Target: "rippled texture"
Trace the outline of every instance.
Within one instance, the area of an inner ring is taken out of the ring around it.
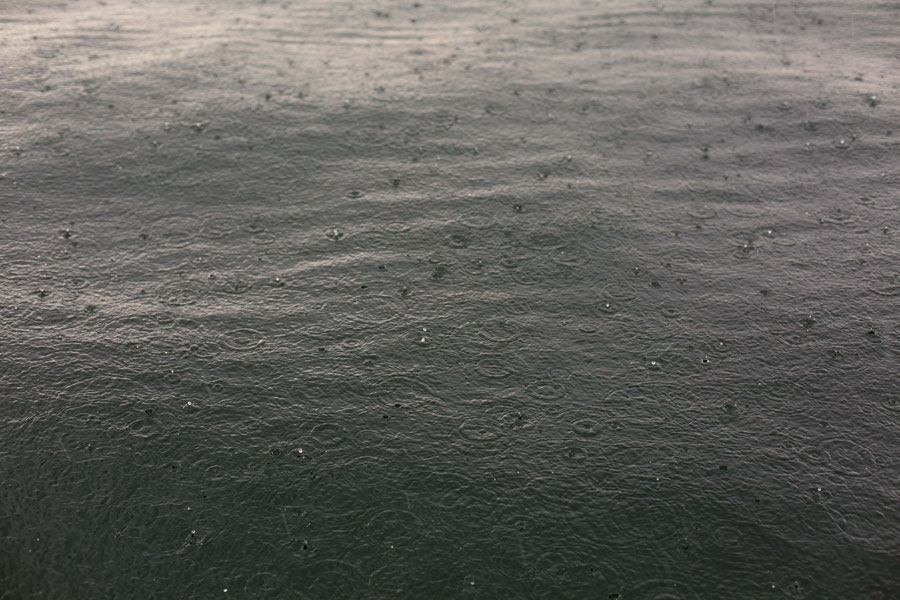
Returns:
[[[274,2],[5,2],[0,19],[0,153],[0,474],[0,598],[504,598],[715,599],[900,597],[900,443],[900,293],[897,6],[879,2],[609,1]]]

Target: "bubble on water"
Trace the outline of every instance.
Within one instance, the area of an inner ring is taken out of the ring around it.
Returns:
[[[752,241],[744,241],[733,248],[732,255],[736,258],[744,260],[751,258],[756,254],[757,250]]]
[[[327,230],[325,234],[327,238],[333,241],[338,241],[344,238],[345,236],[344,232],[336,228],[332,228]]]
[[[837,149],[844,150],[848,149],[852,143],[846,138],[842,137],[835,141],[834,145]]]
[[[603,299],[596,300],[593,305],[595,310],[600,313],[606,315],[611,315],[620,311],[620,307],[613,300],[606,298],[601,298]]]

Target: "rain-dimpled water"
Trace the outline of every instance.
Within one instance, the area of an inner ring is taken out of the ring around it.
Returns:
[[[897,4],[877,1],[621,0],[290,0],[0,1],[0,599],[538,599],[661,600],[900,599],[900,124]]]

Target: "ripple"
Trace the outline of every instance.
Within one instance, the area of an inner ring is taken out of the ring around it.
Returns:
[[[607,315],[612,315],[618,313],[622,309],[618,302],[609,298],[602,298],[595,301],[592,305],[594,312],[599,314],[600,316]]]
[[[304,586],[304,593],[313,600],[331,600],[335,598],[348,598],[357,597],[359,590],[365,589],[366,583],[361,571],[357,566],[345,561],[334,559],[317,560],[306,570],[303,580],[307,582]]]
[[[384,443],[385,436],[382,432],[372,429],[361,429],[354,434],[354,439],[360,447],[364,448],[381,447]]]
[[[587,452],[582,448],[575,446],[570,446],[563,449],[561,454],[564,460],[576,463],[582,463],[586,461],[588,456]]]
[[[229,237],[239,230],[241,222],[237,219],[230,217],[214,216],[203,219],[200,228],[200,237],[209,240],[217,240]]]
[[[218,337],[219,343],[230,350],[237,351],[247,351],[255,349],[264,344],[264,334],[253,329],[247,328],[240,328],[224,332]]]
[[[460,435],[467,440],[473,442],[490,442],[496,440],[500,437],[500,429],[499,425],[495,420],[483,417],[466,419],[460,426],[459,431]]]
[[[569,267],[548,261],[542,261],[528,264],[517,269],[512,272],[512,280],[520,285],[527,286],[532,286],[550,281],[562,281],[572,279],[574,275],[574,271]]]
[[[559,250],[570,245],[570,241],[552,232],[536,232],[528,235],[522,241],[522,245],[533,250]]]
[[[583,418],[573,423],[572,428],[574,433],[579,436],[588,438],[595,437],[601,433],[602,427],[598,421],[588,418]]]
[[[501,311],[506,314],[513,317],[530,315],[536,313],[538,308],[534,301],[529,298],[511,297],[503,300],[500,304]]]
[[[446,243],[451,247],[456,248],[467,248],[470,244],[470,237],[464,232],[454,232],[448,235],[446,239]]]
[[[869,476],[877,464],[877,460],[872,451],[862,444],[846,438],[834,437],[821,442],[818,446],[827,456],[829,462],[836,471],[846,476]]]
[[[274,573],[265,571],[258,572],[248,578],[244,587],[244,592],[250,594],[254,597],[259,597],[276,596],[280,594],[283,584],[278,575]]]
[[[716,217],[718,213],[714,208],[704,205],[702,206],[688,208],[686,211],[688,215],[696,219],[707,220]]]
[[[533,429],[536,425],[535,420],[530,417],[529,414],[522,409],[503,406],[501,407],[492,407],[491,414],[496,414],[499,423],[502,428],[506,430],[519,430],[521,431]]]
[[[406,223],[402,222],[392,222],[384,226],[384,230],[389,233],[393,233],[395,234],[402,233],[406,233],[411,230],[411,226]]]
[[[490,216],[486,215],[471,214],[463,217],[460,221],[461,224],[466,227],[471,229],[482,230],[488,229],[496,225],[496,219]]]
[[[327,422],[315,425],[310,431],[311,438],[320,445],[329,448],[333,448],[342,444],[346,438],[346,432],[343,426],[335,422]]]
[[[888,286],[876,288],[870,288],[871,292],[877,295],[885,297],[895,297],[900,296],[900,285],[891,285],[893,286]]]
[[[565,393],[565,386],[559,382],[548,380],[539,380],[528,384],[527,389],[529,394],[536,399],[547,401],[557,400],[563,397]]]
[[[742,206],[740,207],[728,207],[723,210],[731,215],[740,218],[756,218],[762,216],[766,211],[761,207]]]
[[[393,405],[399,402],[410,402],[414,399],[420,399],[432,402],[437,402],[438,397],[435,392],[433,382],[427,377],[421,373],[408,373],[391,375],[377,382],[376,387],[378,396],[384,404]]]
[[[480,376],[490,379],[500,379],[508,377],[516,373],[515,369],[510,366],[508,361],[496,358],[481,358],[473,369]]]
[[[353,189],[346,192],[346,197],[353,199],[363,198],[366,194],[363,190]]]
[[[897,534],[900,515],[894,506],[885,506],[883,510],[871,507],[860,508],[856,506],[847,506],[834,510],[832,518],[839,531],[848,538],[869,547],[890,553],[900,550],[900,538]]]
[[[627,593],[626,598],[629,600],[695,600],[699,598],[696,592],[687,585],[676,580],[666,579],[651,579],[642,582],[635,586]]]
[[[744,241],[732,247],[731,254],[734,257],[738,259],[744,260],[752,258],[756,254],[758,250],[751,241]]]
[[[475,328],[478,335],[482,340],[495,344],[502,345],[510,343],[519,338],[521,334],[521,327],[515,322],[503,319],[493,319],[475,324]]]
[[[660,307],[660,312],[663,317],[670,319],[676,318],[680,316],[680,313],[674,307]]]
[[[730,547],[736,547],[742,544],[744,537],[740,530],[735,527],[728,525],[723,525],[716,528],[713,533],[713,537],[720,545]]]
[[[368,519],[364,531],[366,536],[372,538],[370,541],[378,548],[385,549],[403,546],[410,547],[416,544],[422,536],[425,529],[423,521],[415,514],[407,510],[389,509],[377,513]]]
[[[150,232],[153,237],[160,240],[164,243],[171,246],[182,246],[190,243],[198,237],[202,228],[202,223],[200,219],[195,216],[188,214],[175,214],[157,218],[150,223]]]
[[[366,328],[381,328],[397,320],[401,314],[397,300],[393,297],[385,294],[372,294],[354,300],[349,307],[344,307],[343,315],[346,322]]]
[[[163,304],[169,306],[187,306],[196,304],[200,301],[208,294],[209,290],[208,285],[198,280],[186,279],[166,282],[157,287],[154,294],[158,301]]]

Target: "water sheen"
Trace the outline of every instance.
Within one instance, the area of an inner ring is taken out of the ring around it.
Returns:
[[[289,598],[807,599],[900,597],[900,422],[900,219],[895,5],[883,2],[605,1],[265,1],[43,2],[7,2],[0,21],[0,259],[0,599]]]

